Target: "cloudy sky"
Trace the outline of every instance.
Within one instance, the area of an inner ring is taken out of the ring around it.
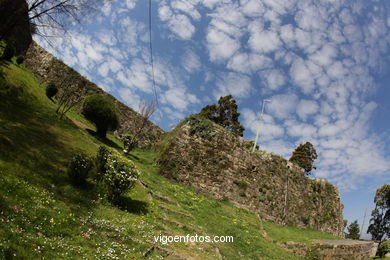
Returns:
[[[350,221],[357,219],[362,220],[365,208],[370,212],[375,190],[390,180],[389,94],[390,66],[389,54],[390,32],[390,1],[280,0],[184,0],[160,1],[152,0],[152,35],[156,89],[159,102],[159,113],[155,114],[153,121],[167,130],[191,113],[196,113],[205,105],[215,103],[220,96],[232,94],[238,102],[241,122],[246,129],[244,138],[252,140],[260,127],[260,147],[288,158],[299,143],[309,141],[313,143],[318,153],[317,167],[314,176],[328,179],[340,189],[345,206],[344,215]],[[154,92],[150,63],[149,38],[148,1],[118,0],[100,7],[98,12],[87,19],[82,26],[78,25],[71,28],[70,37],[57,40],[54,48],[36,39],[58,57],[128,105],[137,110],[140,100],[153,100]],[[263,121],[259,120],[262,99],[271,99],[266,105]]]

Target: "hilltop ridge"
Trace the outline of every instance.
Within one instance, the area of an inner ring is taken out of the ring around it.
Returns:
[[[86,82],[85,88],[88,88],[85,95],[89,95],[93,93],[103,93],[111,97],[115,101],[120,113],[120,126],[118,130],[118,134],[135,134],[137,130],[136,124],[141,121],[140,114],[116,98],[105,91],[94,83],[87,79],[50,53],[33,41],[28,50],[26,56],[24,63],[27,68],[39,79],[42,84],[46,84],[50,82],[55,82],[59,83],[62,79],[66,77],[66,72],[71,71],[78,77],[77,81],[81,81]],[[148,120],[146,128],[148,129],[147,134],[143,135],[139,137],[141,147],[150,147],[158,141],[165,132],[158,126]],[[81,109],[81,103],[76,108]]]

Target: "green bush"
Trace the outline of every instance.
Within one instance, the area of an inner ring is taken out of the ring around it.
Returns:
[[[102,189],[102,190],[109,200],[115,202],[120,196],[131,188],[135,183],[139,176],[139,172],[136,168],[133,162],[125,158],[118,153],[114,150],[106,148],[107,147],[100,146],[96,158],[96,167],[98,172],[97,176],[97,180]]]
[[[15,55],[15,49],[12,43],[7,43],[4,50],[1,58],[4,60],[11,61],[12,59]]]
[[[58,88],[52,83],[50,83],[46,88],[46,96],[50,99],[52,99],[58,92]]]
[[[248,187],[248,183],[244,181],[238,180],[234,180],[233,183],[237,185],[239,187],[245,189]]]
[[[213,128],[214,127],[212,122],[200,116],[196,115],[193,115],[188,118],[189,126],[190,124],[190,129],[189,134],[191,135],[195,135],[205,139],[210,140],[212,139],[214,135]]]
[[[105,171],[102,177],[101,181],[103,189],[109,200],[114,202],[124,193],[133,187],[140,174],[133,162],[123,157],[116,152],[108,153],[107,160],[105,166]]]
[[[138,147],[138,140],[135,136],[130,134],[126,134],[123,138],[123,140],[125,152],[126,153]]]
[[[16,63],[20,65],[21,64],[24,62],[24,57],[20,55],[16,58]]]
[[[110,150],[106,147],[104,146],[100,146],[97,153],[95,161],[95,163],[97,170],[97,181],[100,181],[101,177],[105,172],[105,168],[107,161],[108,155],[110,154]]]
[[[390,253],[390,240],[384,240],[386,241],[381,242],[378,247],[377,255],[382,258],[383,257],[388,253]]]
[[[85,184],[86,183],[86,179],[93,165],[93,164],[90,158],[89,158],[85,155],[81,153],[79,153],[74,155],[69,163],[68,168],[68,175],[72,183],[80,186]]]
[[[115,130],[119,125],[119,117],[117,109],[112,99],[105,95],[101,94],[94,94],[87,97],[84,101],[82,112],[85,117],[93,123],[94,123],[97,129],[97,133],[99,137],[105,138],[108,130]]]

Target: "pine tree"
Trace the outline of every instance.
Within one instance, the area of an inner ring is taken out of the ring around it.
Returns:
[[[346,238],[358,240],[357,239],[361,238],[360,237],[360,230],[357,219],[355,221],[350,224],[347,229],[347,233]]]
[[[301,144],[296,148],[291,157],[289,160],[290,161],[295,163],[304,169],[306,174],[311,174],[312,169],[316,169],[316,168],[313,164],[315,159],[317,159],[317,155],[316,151],[313,146],[310,142],[306,142],[305,144]]]
[[[229,96],[222,97],[218,100],[218,104],[208,105],[201,110],[200,115],[222,126],[230,131],[235,134],[242,136],[245,129],[240,123],[238,119],[240,115],[238,111],[238,107],[235,100],[233,99],[232,95],[227,95]]]

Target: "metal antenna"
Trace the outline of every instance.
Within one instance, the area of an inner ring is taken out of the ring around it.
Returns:
[[[271,100],[267,99],[263,99],[262,108],[260,118],[260,122],[264,121],[263,120],[263,116],[265,107],[265,103],[267,102],[271,102]],[[253,147],[252,152],[255,152],[257,143],[258,142],[260,127],[260,125],[257,130],[256,137],[254,141],[254,143]]]

